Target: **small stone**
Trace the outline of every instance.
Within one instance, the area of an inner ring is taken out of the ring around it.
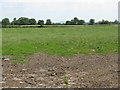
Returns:
[[[21,70],[26,71],[28,69],[23,69]]]
[[[1,82],[0,83],[0,84],[5,83],[7,82],[3,81]]]
[[[18,78],[13,78],[14,80],[18,80],[18,81],[22,79]]]
[[[2,59],[5,61],[9,61],[11,59],[7,58]]]
[[[52,73],[51,76],[55,76],[56,74],[57,73]]]
[[[20,84],[24,83],[26,83],[21,81],[19,82]]]
[[[93,49],[92,51],[94,52],[96,50]]]

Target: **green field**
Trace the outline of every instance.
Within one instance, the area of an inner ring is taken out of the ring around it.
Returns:
[[[87,55],[92,54],[113,54],[117,53],[118,49],[118,29],[117,25],[87,25],[79,26],[79,25],[77,26],[55,27],[37,28],[3,28],[2,31],[3,38],[2,47],[2,52],[3,56],[10,55],[12,56],[12,59],[18,60],[22,60],[29,59],[27,58],[35,53],[40,52],[46,53],[52,55],[57,55],[67,57],[74,56],[78,54],[83,54]]]

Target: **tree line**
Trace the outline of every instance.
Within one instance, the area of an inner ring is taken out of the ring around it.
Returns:
[[[116,20],[112,22],[107,20],[103,20],[101,21],[95,22],[95,19],[90,19],[89,22],[85,22],[85,20],[79,19],[76,17],[75,16],[72,20],[68,20],[64,23],[54,23],[50,20],[52,19],[47,19],[46,22],[43,20],[38,20],[38,21],[33,18],[30,18],[30,19],[26,17],[21,17],[18,19],[14,18],[12,22],[10,22],[9,18],[6,18],[2,19],[2,22],[1,20],[0,24],[5,25],[42,25],[40,26],[45,25],[63,25],[61,24],[66,25],[87,25],[102,24],[119,24],[119,22],[120,21]]]
[[[44,21],[45,20],[38,20],[38,22],[33,18],[30,19],[26,17],[21,17],[17,20],[15,17],[11,23],[9,19],[10,18],[6,18],[2,19],[1,24],[4,25],[42,25],[46,24],[47,25],[51,25],[52,23],[50,19],[47,19],[45,24]]]

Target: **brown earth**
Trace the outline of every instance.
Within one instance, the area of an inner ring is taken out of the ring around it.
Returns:
[[[114,88],[118,87],[118,66],[117,61],[118,63],[118,56],[117,54],[111,55],[89,55],[87,56],[83,55],[79,55],[75,57],[70,58],[66,58],[58,56],[52,56],[41,53],[37,53],[27,63],[18,65],[12,64],[8,61],[3,60],[3,81],[2,83],[3,87],[26,87],[30,87],[49,88]]]

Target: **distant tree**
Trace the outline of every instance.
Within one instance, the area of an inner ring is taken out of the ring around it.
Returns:
[[[11,23],[11,25],[18,25],[18,21],[15,17]]]
[[[2,25],[10,25],[10,22],[8,18],[4,18],[3,20],[2,18]]]
[[[46,21],[46,25],[51,25],[52,24],[51,19],[47,19]]]
[[[70,23],[70,25],[76,25],[74,20],[71,20]]]
[[[16,21],[18,19],[14,18],[13,21]]]
[[[81,25],[85,24],[85,21],[84,20],[80,20],[76,17],[73,17],[75,18],[70,21],[66,21],[66,23],[64,24],[69,25]]]
[[[73,21],[75,22],[72,24],[77,25],[79,20],[77,17],[76,17],[74,17]]]
[[[29,18],[24,17],[20,17],[18,20],[18,24],[21,25],[29,25]]]
[[[34,18],[30,18],[32,19],[29,19],[29,24],[32,25],[36,25],[36,20]]]
[[[16,18],[14,18],[13,21],[14,21],[14,25],[18,25],[18,22]]]
[[[65,21],[67,22],[64,24],[69,25],[71,24],[71,21]]]
[[[98,24],[102,24],[102,21],[98,21]]]
[[[89,21],[89,25],[91,25],[95,24],[95,20],[94,19],[90,19]]]
[[[120,21],[116,20],[112,23],[115,24],[119,24],[119,22]]]
[[[11,25],[14,25],[14,21],[13,22],[12,20]]]
[[[85,22],[84,20],[78,20],[78,25],[82,25],[86,23]]]
[[[100,24],[109,24],[111,23],[107,20],[103,20],[98,22]]]
[[[44,25],[44,20],[38,20],[38,25],[42,25],[40,26]]]
[[[105,19],[104,24],[110,24],[110,23],[107,19],[106,21]]]
[[[0,25],[2,25],[2,21],[0,21]]]

